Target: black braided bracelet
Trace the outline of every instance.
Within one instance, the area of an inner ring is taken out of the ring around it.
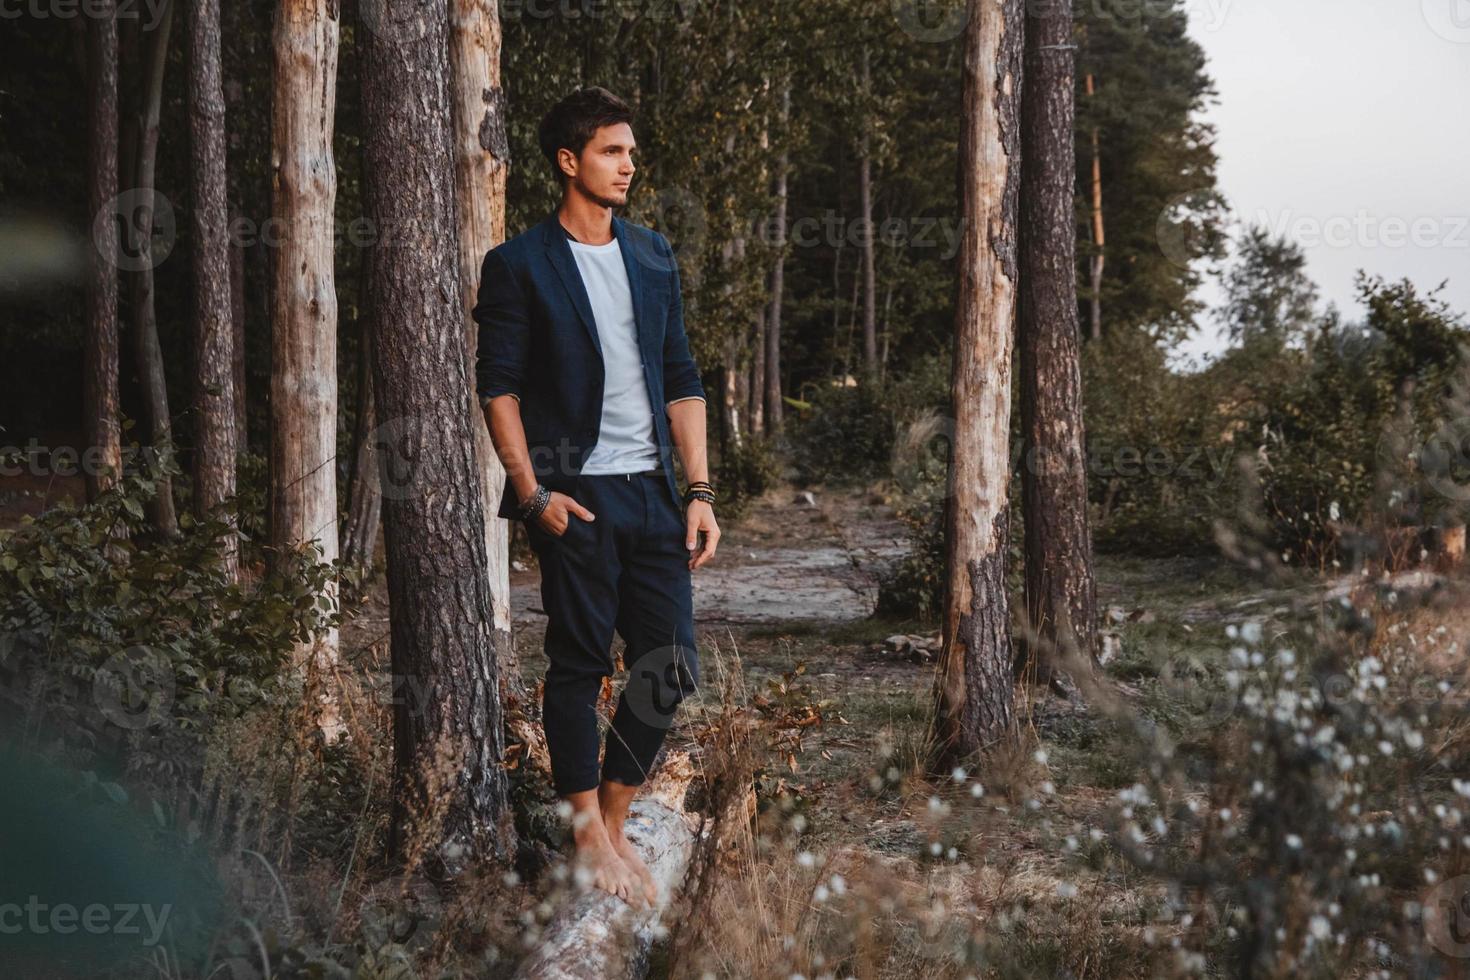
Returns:
[[[520,508],[518,514],[521,520],[528,522],[541,514],[549,503],[550,490],[543,485],[538,483],[536,490]]]

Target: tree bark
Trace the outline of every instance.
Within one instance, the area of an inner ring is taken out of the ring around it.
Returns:
[[[195,344],[195,436],[194,509],[197,517],[217,516],[234,525],[234,516],[216,510],[236,493],[236,423],[233,366],[233,326],[231,313],[224,104],[220,50],[219,0],[197,0],[189,6],[188,94],[191,144]],[[238,537],[233,531],[224,538],[223,562],[231,579],[238,574]]]
[[[130,281],[134,326],[133,344],[134,362],[143,392],[149,442],[168,440],[172,452],[172,423],[155,306],[155,260],[151,253],[156,211],[156,167],[163,84],[175,6],[170,0],[164,4],[157,27],[147,37],[145,62],[136,113],[137,144],[134,150],[132,186],[136,189],[137,209],[135,219],[125,223],[129,254],[138,269]],[[179,532],[170,475],[159,478],[157,495],[148,504],[149,521],[162,536],[176,537]]]
[[[387,239],[371,251],[371,302],[375,317],[374,384],[386,458],[382,473],[406,476],[407,483],[384,483],[383,509],[391,626],[392,671],[401,691],[394,708],[395,788],[389,844],[396,855],[423,854],[430,876],[454,878],[483,858],[507,858],[515,848],[503,759],[503,719],[499,691],[501,660],[496,644],[485,541],[481,466],[464,399],[473,386],[465,353],[464,296],[456,238],[458,223],[453,157],[447,0],[381,0],[372,23],[362,24],[362,110],[370,125],[365,135],[365,202],[368,217]]]
[[[245,255],[243,243],[232,233],[230,248],[230,274],[231,318],[234,338],[232,367],[236,399],[236,447],[238,452],[245,452],[249,447],[246,381],[246,348]],[[232,229],[240,215],[233,203],[229,210]]]
[[[1101,301],[1100,296],[1105,260],[1105,242],[1101,187],[1102,183],[1100,165],[1099,131],[1095,126],[1090,133],[1091,153],[1091,231],[1096,252],[1090,259],[1090,340],[1101,340]],[[1086,94],[1090,97],[1095,93],[1093,76],[1090,72],[1086,77]]]
[[[116,201],[118,190],[118,32],[115,1],[102,0],[85,24],[88,77],[88,207],[94,220],[85,304],[85,340],[83,352],[83,413],[86,444],[95,450],[98,467],[111,467],[110,473],[91,465],[83,467],[86,498],[92,502],[117,483],[122,474],[119,384],[118,287],[119,237]]]
[[[1026,651],[1038,678],[1069,698],[1081,695],[1071,673],[1090,672],[1096,651],[1096,594],[1088,521],[1076,273],[1074,101],[1073,91],[1072,0],[1053,0],[1028,20],[1025,33],[1025,89],[1022,101],[1022,173],[1020,203],[1020,251],[1019,358],[1024,446],[1022,476],[1025,521]]]
[[[356,421],[353,436],[353,466],[349,489],[348,512],[341,536],[343,561],[362,582],[372,572],[381,522],[380,461],[378,450],[376,401],[374,396],[372,369],[373,327],[372,312],[368,302],[370,264],[364,253],[361,269],[358,309],[358,336]]]
[[[764,338],[764,374],[765,426],[768,431],[779,432],[783,423],[783,410],[780,355],[783,307],[785,257],[787,240],[789,152],[790,142],[789,130],[791,79],[788,73],[783,82],[780,116],[782,148],[777,160],[775,226],[777,234],[777,252],[772,269],[768,318]]]
[[[1023,0],[988,3],[970,0],[963,49],[963,117],[958,176],[962,235],[957,267],[956,324],[952,380],[954,430],[946,513],[946,587],[943,648],[937,680],[933,743],[935,761],[945,768],[1016,734],[1008,601],[1005,586],[1009,468],[1010,374],[1016,296],[1016,223],[1020,160],[1018,100],[1021,92]]]
[[[274,65],[272,120],[272,200],[273,252],[270,477],[271,497],[270,540],[279,555],[299,551],[315,540],[322,551],[317,560],[326,564],[339,558],[339,538],[336,475],[338,305],[334,276],[334,210],[336,183],[332,141],[340,25],[337,0],[283,0],[277,8],[273,35]],[[338,662],[339,632],[333,628],[312,643],[301,644],[292,656],[315,693],[318,725],[330,740],[342,732],[328,681]],[[339,600],[339,582],[331,579],[324,594],[332,602]]]
[[[859,155],[860,217],[864,231],[861,240],[863,299],[863,319],[864,365],[870,377],[877,375],[875,242],[871,181],[871,147],[865,119]],[[870,83],[869,53],[865,46],[862,55],[862,83],[865,94]]]

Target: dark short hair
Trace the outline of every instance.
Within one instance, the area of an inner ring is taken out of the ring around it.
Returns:
[[[601,86],[591,86],[575,91],[558,102],[541,120],[538,130],[538,143],[560,185],[566,184],[567,178],[558,165],[557,156],[560,148],[568,148],[578,157],[599,128],[620,123],[632,123],[634,115],[632,109],[625,101]]]

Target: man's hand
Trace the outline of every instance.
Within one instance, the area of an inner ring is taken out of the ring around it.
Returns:
[[[570,514],[575,514],[583,520],[590,521],[595,520],[595,515],[569,496],[556,491],[551,491],[546,508],[535,518],[541,528],[559,537],[565,533],[571,519]]]
[[[693,553],[698,545],[700,530],[705,534],[703,549],[691,557],[689,567],[692,572],[714,556],[720,534],[711,505],[706,500],[690,500],[686,507],[686,549]]]

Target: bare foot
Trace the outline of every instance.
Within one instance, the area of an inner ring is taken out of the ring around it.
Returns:
[[[587,827],[585,833],[580,831],[574,835],[579,880],[585,880],[598,888],[625,900],[636,907],[645,893],[639,875],[624,860],[612,844],[606,831],[598,821]]]
[[[621,826],[607,828],[608,836],[613,850],[636,875],[641,885],[643,893],[650,907],[656,903],[658,894],[656,885],[649,869],[635,848],[622,832]]]

